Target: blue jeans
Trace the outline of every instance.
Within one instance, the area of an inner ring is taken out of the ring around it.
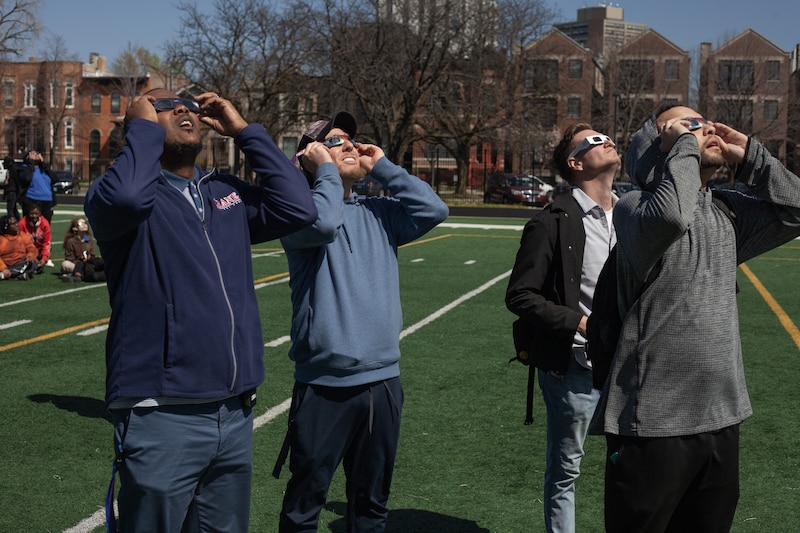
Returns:
[[[248,532],[251,493],[253,416],[251,408],[243,408],[238,396],[222,401],[193,405],[182,405],[112,411],[115,446],[122,443],[123,461],[119,469],[120,487],[118,498],[120,531],[124,533],[219,531],[242,533]]]
[[[547,532],[564,533],[573,533],[575,529],[575,493],[574,483],[580,473],[580,463],[584,453],[583,446],[591,419],[600,396],[600,392],[592,387],[592,371],[584,368],[572,357],[568,371],[565,376],[558,378],[539,370],[538,374],[539,382],[546,407],[547,430],[546,461],[544,484],[544,518]]]

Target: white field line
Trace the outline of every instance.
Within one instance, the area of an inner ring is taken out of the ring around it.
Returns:
[[[4,324],[0,324],[0,330],[7,329],[18,326],[26,324],[31,322],[31,320],[27,319],[23,319],[25,320],[19,320],[12,322]]]
[[[476,289],[465,294],[425,318],[402,331],[400,335],[400,339],[417,331],[426,325],[431,323],[462,303],[486,290],[498,282],[510,276],[511,269],[503,274],[485,283]],[[88,533],[105,524],[105,509],[101,509],[71,528],[62,533]],[[279,404],[269,409],[265,413],[254,419],[254,431],[275,419],[290,408],[291,397]],[[289,336],[284,336],[264,344],[268,347],[277,347],[289,341]]]
[[[38,300],[72,293],[106,286],[105,282],[99,283],[86,283],[81,286],[75,288],[54,292],[17,300],[1,303],[0,302],[0,307],[8,306],[26,303]]]
[[[102,325],[96,326],[82,331],[77,333],[76,335],[81,336],[88,336],[96,334],[103,332],[107,330],[109,326],[107,323]]]

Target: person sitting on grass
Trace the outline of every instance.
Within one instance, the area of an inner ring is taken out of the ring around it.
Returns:
[[[44,266],[55,266],[50,259],[52,238],[50,222],[42,216],[41,210],[38,206],[34,206],[29,210],[28,214],[19,221],[19,229],[20,233],[25,233],[29,235],[37,250],[37,257],[36,274],[42,274]]]
[[[23,280],[29,280],[32,276],[35,268],[37,251],[29,235],[19,232],[17,219],[11,215],[0,216],[0,280],[14,279]]]
[[[66,282],[93,281],[106,281],[103,258],[95,256],[94,241],[85,218],[77,217],[72,219],[70,226],[64,237],[63,246],[65,258],[61,266],[62,275],[61,279]]]

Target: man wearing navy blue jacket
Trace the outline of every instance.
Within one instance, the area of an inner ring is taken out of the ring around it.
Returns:
[[[448,208],[427,183],[407,173],[403,168],[390,162],[378,146],[356,142],[356,121],[348,112],[340,112],[329,120],[316,121],[303,136],[298,147],[300,162],[312,187],[319,216],[315,224],[282,239],[289,263],[293,307],[291,359],[295,362],[295,381],[286,442],[291,452],[289,465],[292,475],[287,485],[279,527],[281,533],[315,531],[334,471],[342,462],[347,480],[347,531],[384,532],[388,514],[387,506],[398,439],[403,400],[399,366],[402,319],[399,288],[397,248],[424,235],[448,216]],[[392,197],[361,198],[350,194],[352,183],[368,174],[379,181]],[[370,328],[363,327],[365,317],[369,318]],[[274,474],[279,475],[280,458]]]
[[[126,113],[126,145],[110,168],[89,187],[84,207],[104,259],[112,311],[106,343],[106,401],[113,415],[115,449],[120,472],[119,519],[121,532],[209,531],[248,532],[252,459],[252,409],[256,388],[264,378],[262,330],[253,282],[250,244],[279,238],[311,224],[318,215],[305,180],[259,125],[246,123],[230,102],[213,93],[202,93],[190,101],[161,88],[132,99]],[[194,164],[201,147],[201,124],[233,138],[258,178],[257,186]]]

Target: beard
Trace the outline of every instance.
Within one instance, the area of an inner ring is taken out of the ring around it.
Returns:
[[[202,148],[202,143],[199,141],[195,142],[179,142],[172,145],[171,150],[174,155],[180,158],[184,156],[190,156],[194,157],[198,155]]]
[[[700,161],[700,168],[718,168],[726,164],[725,160],[721,154],[709,154],[704,152],[701,156]]]

